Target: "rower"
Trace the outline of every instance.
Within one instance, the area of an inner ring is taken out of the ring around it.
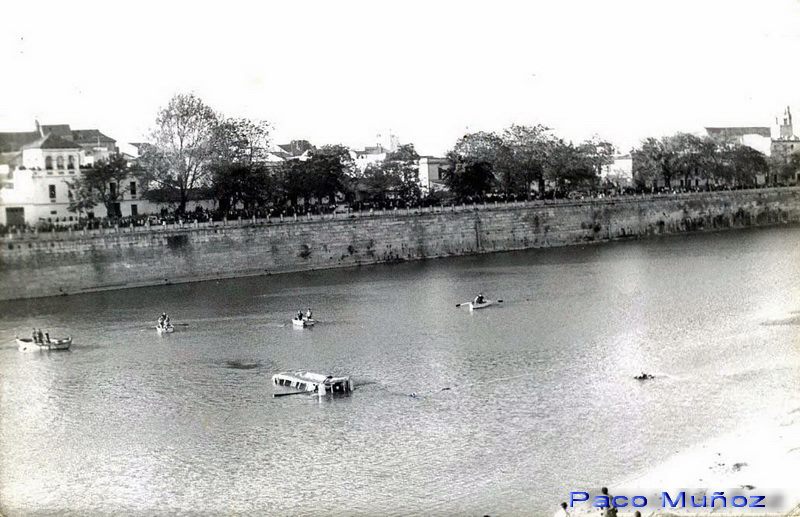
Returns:
[[[485,298],[482,293],[479,293],[477,297],[474,299],[473,303],[476,304],[483,304],[486,302]]]
[[[307,308],[307,310],[305,316],[307,320],[311,320],[312,318],[312,312],[311,308]]]
[[[302,310],[298,310],[296,316],[295,320],[302,320],[303,318],[303,314]]]

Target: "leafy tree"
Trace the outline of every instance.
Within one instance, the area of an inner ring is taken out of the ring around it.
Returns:
[[[390,191],[393,195],[407,205],[417,204],[421,198],[421,190],[418,177],[418,168],[419,156],[412,144],[406,144],[399,147],[396,151],[388,153],[386,158],[383,162],[368,165],[360,181],[363,185],[369,198],[373,200],[385,201]]]
[[[485,162],[494,165],[497,161],[498,155],[503,145],[503,141],[501,137],[492,132],[477,132],[464,135],[456,143],[452,151],[453,155],[460,157],[464,160],[470,162]]]
[[[327,145],[310,152],[310,158],[303,163],[308,171],[309,186],[310,194],[314,195],[317,199],[328,198],[329,202],[333,202],[337,193],[348,194],[355,168],[353,159],[348,148],[341,145]]]
[[[548,153],[548,160],[546,165],[545,176],[548,180],[555,182],[559,191],[569,186],[576,187],[580,186],[593,185],[599,177],[597,172],[595,160],[590,153],[589,146],[585,144],[577,146],[559,139],[551,142]]]
[[[308,159],[304,161],[296,160],[290,160],[284,163],[278,170],[277,186],[284,198],[296,204],[301,196],[307,202],[310,197],[315,197],[320,200],[327,197],[330,203],[334,201],[337,193],[350,194],[354,170],[354,162],[347,147],[340,145],[328,145],[311,151]]]
[[[270,125],[265,121],[255,121],[245,118],[226,118],[218,121],[213,127],[211,142],[212,162],[233,163],[246,165],[266,163],[270,150]]]
[[[496,168],[502,188],[507,194],[512,193],[530,196],[531,188],[535,182],[539,182],[539,191],[544,192],[544,175],[548,157],[548,153],[553,141],[549,128],[538,124],[533,126],[512,125],[503,131],[501,138],[503,143],[497,147],[496,156]]]
[[[274,182],[267,165],[270,139],[269,134],[270,126],[264,121],[255,122],[248,119],[226,118],[214,126],[211,143],[212,155],[208,166],[211,176],[212,191],[218,202],[221,210],[226,211],[240,203],[250,210],[267,204],[271,197],[271,192]]]
[[[740,185],[754,187],[758,185],[758,175],[765,175],[769,173],[769,163],[766,156],[759,151],[748,146],[737,144],[732,147],[730,152],[736,183]]]
[[[660,139],[650,137],[644,140],[639,148],[634,151],[634,175],[641,186],[647,186],[658,179],[662,179],[668,188],[672,180],[677,172],[675,163],[677,155],[674,149],[673,142],[668,136]]]
[[[491,191],[496,182],[495,173],[495,165],[502,150],[503,142],[499,136],[491,132],[478,132],[465,135],[459,139],[454,147],[447,155],[450,164],[443,178],[445,184],[458,199],[481,196]]]
[[[462,200],[483,196],[492,190],[496,182],[492,164],[487,161],[473,161],[457,156],[453,156],[451,151],[450,159],[453,164],[446,172],[444,176],[444,182],[457,199]]]
[[[130,190],[130,180],[138,177],[137,171],[129,168],[127,162],[121,154],[114,154],[106,160],[99,160],[92,168],[82,169],[81,174],[68,184],[71,194],[69,210],[81,214],[90,210],[98,204],[103,204],[109,217],[121,217],[118,204],[124,199],[124,195]]]
[[[155,127],[152,133],[152,143],[144,149],[140,161],[147,173],[149,181],[162,189],[177,193],[179,200],[178,213],[184,213],[190,190],[208,184],[209,164],[214,152],[213,141],[214,131],[218,121],[217,114],[200,99],[192,94],[176,94],[170,101],[157,115]]]

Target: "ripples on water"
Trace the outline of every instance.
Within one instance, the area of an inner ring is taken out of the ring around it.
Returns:
[[[0,304],[0,342],[39,326],[76,337],[69,353],[22,354],[9,344],[0,349],[0,510],[15,515],[304,514],[392,515],[517,514],[549,515],[570,490],[610,485],[689,446],[754,417],[753,406],[770,415],[798,405],[798,302],[800,295],[798,229],[773,229],[556,250],[542,250],[415,263],[150,288]],[[320,402],[315,396],[272,397],[271,374],[291,368],[353,375],[358,389],[350,396]],[[505,300],[503,305],[472,313],[454,307],[480,291]],[[322,322],[313,329],[292,329],[291,314],[310,305]],[[152,321],[164,309],[181,325],[173,335],[157,336]],[[642,370],[658,375],[646,384],[631,379]]]

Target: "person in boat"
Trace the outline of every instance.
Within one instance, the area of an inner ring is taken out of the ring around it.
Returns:
[[[170,326],[170,316],[165,314],[164,326],[166,327]]]
[[[298,310],[295,319],[299,321],[302,320],[303,320],[303,314],[302,310]]]
[[[34,327],[32,330],[32,339],[33,343],[38,343],[38,336],[37,331]]]
[[[482,304],[486,303],[486,300],[483,294],[479,292],[478,296],[476,296],[473,302],[475,304]]]
[[[43,333],[41,329],[38,329],[37,335],[38,339],[37,343],[44,343],[44,337]]]
[[[45,335],[45,343],[50,343],[51,341],[49,334],[49,332],[45,332],[44,337]]]
[[[163,327],[166,319],[166,313],[164,312],[158,319],[158,325],[159,327]]]
[[[305,315],[305,319],[307,320],[311,320],[312,318],[312,312],[311,308],[307,308],[306,314]]]

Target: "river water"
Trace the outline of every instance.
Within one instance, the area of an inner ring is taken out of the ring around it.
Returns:
[[[611,487],[689,447],[747,423],[800,405],[800,228],[777,228],[502,254],[128,290],[0,304],[0,510],[8,515],[460,515],[550,515],[571,490]],[[294,369],[352,375],[357,385],[352,396],[321,401],[311,395],[272,398],[271,374]],[[28,334],[32,326],[50,329],[52,335],[72,334],[76,342],[68,353],[21,353],[11,344],[15,333]],[[505,302],[474,313],[454,307],[480,291]],[[294,329],[289,320],[296,308],[312,306],[320,323],[311,330]],[[182,325],[173,335],[157,336],[152,323],[163,309]],[[658,376],[645,384],[631,379],[642,370]]]

